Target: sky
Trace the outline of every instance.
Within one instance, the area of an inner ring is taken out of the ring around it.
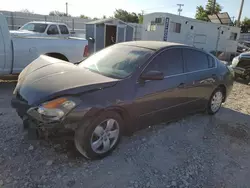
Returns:
[[[35,13],[47,15],[50,11],[55,10],[65,12],[65,5],[68,1],[68,11],[70,15],[74,16],[78,16],[82,14],[91,17],[101,17],[104,15],[108,16],[112,16],[115,9],[123,9],[132,12],[140,13],[140,12],[144,11],[144,13],[159,12],[165,12],[177,14],[177,3],[184,4],[183,10],[181,15],[194,18],[197,5],[205,5],[207,1],[205,0],[146,0],[2,0],[0,10],[19,11],[23,9],[27,9]],[[228,12],[231,17],[237,17],[240,6],[240,0],[217,0],[217,2],[223,6],[223,11]],[[247,11],[247,7],[250,7],[250,0],[245,0],[242,16],[242,20],[245,16],[250,18],[250,11]]]

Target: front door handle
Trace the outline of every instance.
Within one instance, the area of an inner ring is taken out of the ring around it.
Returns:
[[[180,83],[178,87],[179,88],[184,88],[185,84],[184,83]]]

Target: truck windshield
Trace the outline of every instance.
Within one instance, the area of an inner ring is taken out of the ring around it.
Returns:
[[[150,57],[150,56],[155,52],[149,49],[132,46],[120,45],[118,44],[104,49],[91,56],[78,65],[81,67],[84,67],[90,70],[109,77],[121,79],[125,78],[129,76],[134,72],[135,72],[138,67],[145,63],[146,59]]]
[[[40,33],[44,33],[48,25],[49,24],[35,23],[29,23],[25,25],[20,28],[19,30],[26,30],[35,32]]]

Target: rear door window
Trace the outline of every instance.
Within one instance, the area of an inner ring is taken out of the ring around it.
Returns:
[[[50,35],[55,35],[59,34],[59,33],[58,29],[56,25],[50,25],[47,31],[47,34]]]
[[[181,49],[175,48],[177,49],[172,49],[166,50],[157,55],[151,62],[145,70],[146,71],[155,70],[160,71],[164,73],[164,76],[170,76],[180,74],[184,72],[184,68],[182,58]]]
[[[209,64],[208,55],[203,52],[191,49],[183,49],[183,58],[186,64],[186,68],[187,72],[197,71],[202,70],[208,69],[210,65]],[[213,62],[210,63],[213,64]],[[211,66],[213,66],[212,64]]]
[[[63,34],[69,34],[68,28],[64,25],[59,25],[59,27],[62,35]]]

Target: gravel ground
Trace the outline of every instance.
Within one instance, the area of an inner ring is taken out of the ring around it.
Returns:
[[[139,132],[130,137],[124,137],[118,148],[114,151],[112,155],[102,160],[96,161],[88,161],[81,157],[75,149],[72,141],[61,141],[57,140],[45,141],[30,141],[26,139],[25,135],[22,131],[22,124],[15,112],[10,106],[11,94],[15,83],[0,83],[0,187],[19,187],[24,188],[46,187],[65,188],[63,187],[110,188],[116,187],[118,188],[129,187],[133,188],[148,187],[156,188],[167,187],[241,187],[249,187],[250,183],[250,149],[249,145],[250,139],[250,86],[235,82],[234,88],[227,102],[218,114],[212,117],[204,114],[199,114],[187,117],[175,122],[155,126]]]

